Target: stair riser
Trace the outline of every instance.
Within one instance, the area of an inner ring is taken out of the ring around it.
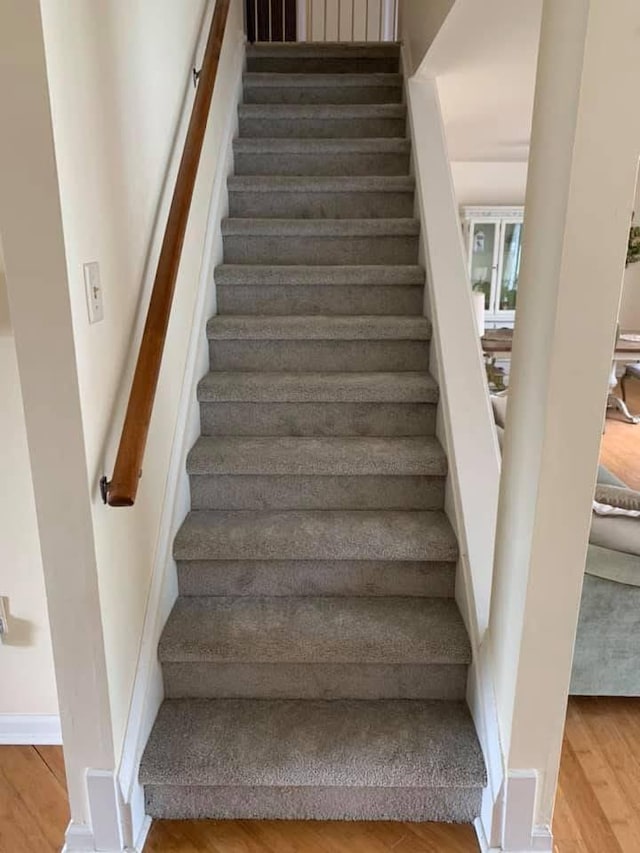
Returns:
[[[410,154],[400,153],[313,153],[306,154],[288,153],[270,153],[236,153],[235,158],[235,175],[344,176],[395,176],[409,174]]]
[[[414,192],[315,192],[307,193],[285,192],[239,192],[231,191],[229,195],[230,216],[241,218],[298,218],[313,219],[318,218],[335,219],[410,218],[414,215]]]
[[[166,698],[336,699],[409,699],[460,700],[466,695],[467,665],[361,665],[275,664],[187,662],[162,663]]]
[[[234,234],[223,237],[225,263],[246,264],[340,264],[344,265],[381,264],[416,264],[418,260],[418,235],[381,236],[319,237],[295,235],[271,236]]]
[[[300,596],[315,595],[338,596],[397,596],[453,598],[455,586],[455,563],[420,563],[389,561],[231,561],[178,561],[178,575],[179,593],[184,596]]]
[[[371,286],[279,285],[235,286],[217,285],[217,305],[219,314],[302,315],[421,315],[423,311],[423,286]]]
[[[201,430],[204,435],[243,435],[323,436],[340,435],[365,436],[369,435],[394,436],[433,435],[435,431],[436,405],[428,403],[266,403],[205,402],[200,404],[201,420]]]
[[[409,476],[386,477],[382,476],[263,476],[198,475],[190,477],[192,509],[218,509],[241,510],[286,509],[442,509],[444,501],[444,478]]]
[[[399,103],[402,99],[402,88],[398,86],[337,86],[333,85],[325,86],[253,86],[247,83],[244,88],[244,103],[249,104],[372,104]]]
[[[325,74],[358,73],[366,74],[375,73],[399,73],[399,61],[397,57],[356,58],[342,57],[267,57],[247,56],[247,72],[296,74],[301,73]]]
[[[406,118],[365,117],[327,118],[322,119],[304,118],[281,118],[249,117],[241,116],[239,122],[239,133],[241,137],[260,138],[307,138],[311,139],[334,138],[375,138],[404,137],[406,133]]]
[[[248,787],[240,786],[220,787],[169,785],[145,785],[145,812],[153,818],[176,819],[220,819],[379,820],[421,822],[436,821],[472,823],[480,813],[483,788],[409,788],[387,787],[381,788],[331,787]]]
[[[209,342],[211,370],[271,371],[306,372],[312,371],[331,372],[386,371],[423,371],[428,369],[429,359],[429,341],[394,341],[382,340],[367,341],[307,340],[214,340]]]

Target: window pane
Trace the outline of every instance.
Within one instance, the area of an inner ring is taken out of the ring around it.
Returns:
[[[502,263],[502,278],[500,286],[499,309],[504,310],[515,310],[521,253],[522,223],[506,223]]]
[[[471,283],[474,290],[481,290],[485,295],[485,310],[489,309],[490,303],[492,271],[496,236],[496,223],[475,223],[473,227],[472,240]]]

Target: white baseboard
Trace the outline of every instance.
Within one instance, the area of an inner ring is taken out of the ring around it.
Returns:
[[[60,719],[58,715],[18,715],[0,714],[0,745],[62,745],[62,738]]]
[[[176,427],[168,470],[167,483],[138,662],[118,777],[119,786],[123,796],[128,826],[125,841],[137,851],[141,851],[151,823],[145,813],[143,790],[138,781],[138,773],[141,757],[163,697],[162,673],[157,658],[157,647],[161,632],[177,595],[177,576],[172,554],[172,545],[176,532],[190,507],[189,481],[186,472],[186,455],[200,433],[200,417],[196,394],[197,383],[208,368],[208,345],[203,331],[207,318],[215,313],[215,292],[212,287],[214,267],[222,261],[221,221],[228,211],[227,178],[233,169],[233,141],[237,128],[237,104],[241,98],[245,35],[240,32],[234,46],[233,77],[236,82],[236,103],[229,102],[226,107],[225,125],[220,144],[218,165],[212,192],[198,293],[195,304],[182,388],[176,419]]]
[[[65,843],[62,849],[62,853],[93,853],[95,846],[93,835],[91,828],[84,824],[77,824],[72,821],[68,826],[65,835]]]

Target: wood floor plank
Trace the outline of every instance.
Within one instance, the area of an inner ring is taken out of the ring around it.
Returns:
[[[580,761],[580,756],[576,754],[572,744],[572,737],[579,737],[575,731],[575,703],[569,702],[569,724],[566,729],[565,744],[562,759],[562,772],[564,791],[570,791],[570,808],[577,825],[581,827],[582,839],[587,853],[626,853],[619,843],[601,806],[591,782]]]
[[[601,443],[600,462],[614,474],[625,482],[632,489],[640,490],[640,425],[624,423],[615,412],[606,418],[605,429]],[[632,413],[640,415],[640,381],[631,381],[627,383],[628,395],[628,404]],[[618,385],[614,391],[617,396],[622,396]]]
[[[49,845],[46,849],[58,850],[62,847],[64,832],[69,819],[69,813],[66,792],[35,749],[28,746],[10,746],[0,748],[0,768],[15,794],[31,817],[31,823],[37,826]]]
[[[437,851],[447,851],[447,853],[476,853],[479,849],[474,828],[469,825],[460,825],[429,823],[416,824],[410,823],[408,827],[412,833],[431,846],[427,849]]]
[[[313,827],[310,823],[302,821],[290,822],[294,825],[289,827],[289,822],[271,820],[273,821],[247,821],[243,823],[244,829],[257,841],[262,844],[265,853],[302,853],[306,850],[313,849],[313,845],[323,845],[315,834]],[[317,850],[325,853],[325,849],[319,846],[315,846]]]
[[[66,792],[66,771],[64,761],[64,756],[62,748],[57,746],[42,745],[33,747],[53,774],[62,787]]]
[[[591,700],[591,713],[583,715],[578,704],[574,703],[569,705],[567,719],[567,739],[598,803],[622,851],[631,849],[640,837],[640,815],[634,813],[633,807],[628,801],[616,775],[604,755],[612,747],[612,742],[604,726],[598,726],[597,731],[590,725],[597,710],[597,700]]]
[[[58,853],[62,845],[60,839],[57,846],[52,844],[42,831],[38,823],[5,772],[3,767],[0,767],[0,853],[54,853]],[[3,760],[2,752],[14,747],[1,747],[0,752],[0,761]]]

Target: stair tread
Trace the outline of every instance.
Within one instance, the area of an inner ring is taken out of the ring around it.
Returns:
[[[141,763],[140,779],[143,784],[209,786],[315,786],[417,787],[484,787],[487,775],[469,709],[461,702],[405,700],[236,700],[176,699],[163,702]]]
[[[352,86],[358,87],[395,86],[402,87],[402,75],[398,73],[373,72],[367,73],[337,73],[245,72],[243,78],[245,86],[259,88],[280,87],[322,87],[333,86],[337,87]]]
[[[448,561],[457,559],[458,550],[456,537],[443,511],[356,510],[220,511],[198,510],[188,514],[174,541],[174,558],[179,559],[270,559],[293,560],[316,559],[431,561]]]
[[[187,462],[188,473],[195,475],[229,474],[234,475],[254,475],[381,476],[445,476],[447,471],[446,456],[436,437],[278,437],[200,436],[189,454]]]
[[[422,267],[415,265],[272,265],[223,264],[216,268],[214,278],[218,286],[285,285],[320,285],[335,286],[342,285],[381,286],[424,285],[425,273]]]
[[[415,180],[413,176],[284,176],[280,175],[250,176],[239,175],[228,177],[228,191],[233,192],[269,193],[276,191],[281,192],[329,193],[356,192],[400,192],[413,193],[415,189]]]
[[[369,58],[388,57],[398,57],[400,52],[400,44],[396,42],[330,42],[315,42],[259,43],[247,45],[246,52],[248,58],[270,56],[281,57],[285,56],[300,57],[337,57],[365,57]]]
[[[207,335],[210,340],[406,340],[430,340],[431,328],[428,318],[412,315],[283,315],[227,315],[214,315],[207,323]]]
[[[220,597],[179,597],[165,626],[159,645],[159,657],[162,662],[206,662],[390,664],[468,664],[471,658],[469,640],[455,602],[451,599],[399,597]]]
[[[239,104],[238,111],[240,118],[261,118],[270,119],[277,118],[299,120],[310,119],[314,120],[335,118],[354,119],[374,117],[395,118],[403,118],[406,113],[406,105],[401,103],[329,104],[294,104],[282,103],[254,104]]]
[[[410,140],[403,137],[368,137],[300,138],[290,137],[286,138],[270,137],[238,137],[233,141],[233,146],[236,153],[298,153],[312,155],[318,153],[334,153],[339,154],[348,152],[363,153],[406,153],[410,151]]]
[[[212,371],[203,377],[198,386],[198,398],[200,402],[409,402],[436,403],[439,395],[437,383],[429,374],[418,372],[356,372],[352,373],[316,372],[300,373],[270,372]]]
[[[284,237],[289,236],[339,238],[347,238],[360,236],[369,237],[377,237],[413,235],[419,234],[420,224],[417,219],[409,218],[333,219],[316,219],[240,218],[225,218],[222,222],[222,236],[259,236]]]

